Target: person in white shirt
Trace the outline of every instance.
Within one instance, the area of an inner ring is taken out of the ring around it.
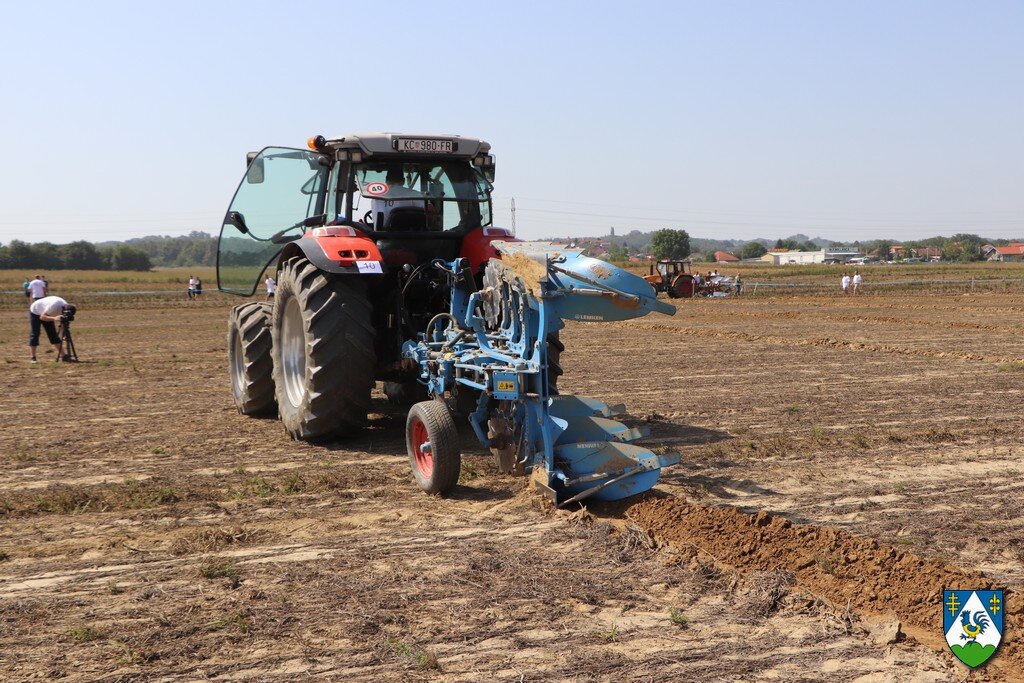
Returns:
[[[37,300],[46,297],[48,294],[48,287],[46,282],[41,275],[36,275],[34,279],[28,284],[28,296],[33,300]]]
[[[191,275],[190,274],[188,281],[188,298],[191,299],[195,298],[196,288],[197,282],[198,284],[198,279]]]
[[[859,293],[859,289],[862,282],[862,277],[859,271],[855,271],[853,278],[853,294],[855,295]]]
[[[31,363],[37,363],[36,355],[41,329],[45,329],[49,341],[58,353],[56,360],[61,360],[59,353],[60,349],[60,339],[56,323],[60,322],[61,316],[66,306],[73,311],[74,307],[69,305],[63,298],[56,296],[46,296],[32,302],[29,308],[30,326],[30,333],[29,344],[31,355]]]
[[[274,279],[269,275],[268,276],[265,281],[266,290],[268,299],[273,299],[275,294],[276,288],[276,283]]]
[[[841,279],[841,286],[843,294],[847,294],[850,286],[851,278],[849,274],[844,273]]]

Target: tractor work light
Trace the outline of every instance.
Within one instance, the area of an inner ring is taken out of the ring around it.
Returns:
[[[354,228],[342,226],[328,226],[326,227],[318,227],[312,230],[312,235],[314,238],[325,237],[337,237],[339,236],[354,237],[358,236]]]

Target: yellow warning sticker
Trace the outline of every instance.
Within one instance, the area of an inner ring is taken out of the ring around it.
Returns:
[[[515,392],[515,385],[514,381],[506,380],[498,380],[496,384],[497,386],[497,391],[502,392]]]

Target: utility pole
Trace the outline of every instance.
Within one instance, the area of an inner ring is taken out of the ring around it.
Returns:
[[[511,225],[513,234],[516,234],[516,212],[515,199],[513,196],[511,199]]]

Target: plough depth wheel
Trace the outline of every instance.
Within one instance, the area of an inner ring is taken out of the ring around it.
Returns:
[[[457,428],[449,411],[441,401],[423,401],[414,405],[408,413],[406,428],[407,449],[413,475],[420,487],[428,494],[445,495],[455,487],[459,477],[461,466],[461,456]]]

